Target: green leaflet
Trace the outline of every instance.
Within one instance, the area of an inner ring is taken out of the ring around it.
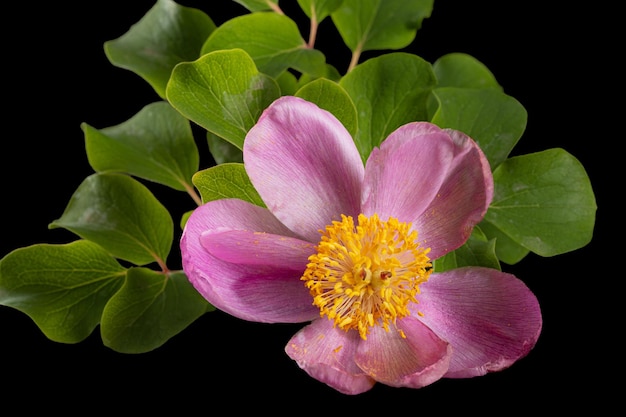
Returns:
[[[126,353],[140,353],[155,349],[185,328],[201,315],[214,309],[191,285],[182,272],[175,272],[167,275],[142,268],[125,269],[105,250],[95,243],[83,239],[64,245],[40,244],[18,249],[5,256],[0,263],[0,304],[15,308],[30,316],[44,334],[51,340],[64,343],[77,343],[88,337],[99,323],[104,344],[116,351]]]
[[[106,251],[96,244],[85,240],[81,240],[62,245],[40,244],[14,250],[0,261],[0,304],[14,308],[28,315],[48,338],[54,341],[65,343],[77,343],[88,337],[100,322],[102,312],[108,300],[121,287],[127,271]]]
[[[172,70],[179,62],[196,60],[199,56],[202,46],[209,35],[216,27],[210,17],[200,10],[182,6],[171,0],[157,0],[156,4],[148,11],[144,17],[119,38],[105,42],[104,49],[107,57],[112,64],[118,67],[130,70],[138,75],[150,84],[161,98],[165,98],[165,90]]]
[[[427,120],[427,100],[432,89],[437,84],[431,64],[421,58],[411,54],[401,52],[397,52],[370,59],[357,66],[349,73],[343,77],[339,83],[347,92],[358,111],[358,130],[355,141],[364,162],[373,148],[379,145],[390,133],[403,124],[418,120]]]
[[[225,163],[200,171],[194,175],[193,182],[201,194],[203,203],[210,201],[226,198],[236,198],[247,201],[258,206],[265,207],[264,203],[256,190],[250,181],[242,163]]]
[[[243,155],[242,150],[229,142],[208,131],[206,135],[207,139],[207,143],[210,152],[216,164],[220,164],[232,162],[241,163],[243,162]]]
[[[209,36],[202,48],[203,55],[213,51],[241,48],[250,55],[259,71],[275,78],[287,69],[292,68],[300,72],[321,76],[325,70],[325,57],[321,52],[314,49],[308,48],[295,22],[287,16],[271,12],[257,12],[236,17],[224,23]]]
[[[346,128],[352,136],[356,135],[358,122],[356,109],[351,99],[345,90],[337,83],[324,78],[320,78],[306,84],[295,93],[295,95],[316,104],[321,108],[331,112]]]
[[[482,89],[489,88],[503,91],[492,72],[482,63],[474,57],[464,53],[450,53],[441,57],[434,62],[433,67],[438,82],[437,87],[458,87],[476,89]]]
[[[484,220],[526,249],[542,256],[552,256],[575,250],[584,246],[591,241],[595,221],[596,201],[587,174],[578,160],[564,150],[559,148],[511,158],[499,166],[494,172],[495,189],[493,201]]]
[[[321,22],[333,12],[339,8],[342,4],[344,0],[298,0],[298,3],[303,11],[309,18],[317,23]]]
[[[102,316],[101,333],[104,345],[123,353],[143,353],[156,349],[185,328],[203,314],[214,309],[192,286],[184,273],[178,272],[166,275],[143,268],[130,268],[124,284],[105,306]]]
[[[249,10],[254,12],[255,11],[263,11],[272,10],[272,6],[278,6],[278,0],[232,0],[238,3],[245,7]]]
[[[330,16],[346,44],[352,52],[389,49],[396,50],[408,46],[414,39],[417,31],[421,26],[423,20],[431,15],[434,0],[413,0],[409,2],[405,0],[344,0],[342,5]]]
[[[193,62],[182,63],[176,66],[167,87],[167,99],[181,114],[216,135],[223,138],[241,149],[247,132],[256,122],[262,111],[273,101],[280,96],[280,90],[275,81],[266,75],[258,72],[254,63],[248,54],[240,49],[210,52]]]
[[[512,265],[518,262],[531,252],[526,248],[522,246],[517,242],[499,229],[487,221],[483,220],[478,226],[486,235],[491,237],[497,242],[496,249],[496,256],[503,262]]]
[[[436,272],[440,272],[466,266],[482,266],[491,268],[501,270],[500,263],[495,251],[496,243],[495,239],[488,239],[479,227],[475,227],[467,242],[463,246],[433,261],[433,265]]]
[[[198,150],[193,137],[189,121],[165,102],[156,102],[146,106],[132,118],[119,125],[98,130],[85,123],[81,125],[85,135],[86,150],[90,165],[98,172],[121,172],[166,185],[176,190],[187,191],[191,189],[191,176],[198,170],[199,160]]]
[[[136,265],[144,265],[154,262],[165,263],[173,241],[173,221],[168,211],[143,184],[126,175],[111,173],[92,174],[84,180],[72,196],[62,216],[50,224],[50,228],[62,227],[71,231],[84,239],[97,243],[116,257],[130,262]]]
[[[465,133],[477,142],[485,154],[490,164],[492,170],[503,162],[520,139],[526,127],[527,113],[523,106],[515,99],[494,88],[478,89],[450,87],[433,89],[432,96],[436,101],[436,110],[430,121],[444,128],[451,128]]]
[[[275,79],[279,87],[281,92],[281,96],[284,95],[294,95],[298,87],[298,79],[293,73],[288,71],[284,71]]]

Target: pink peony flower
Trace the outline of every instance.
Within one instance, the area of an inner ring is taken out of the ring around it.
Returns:
[[[433,271],[431,261],[463,245],[488,208],[493,195],[493,181],[488,162],[476,143],[463,133],[424,122],[409,123],[395,130],[368,158],[365,167],[350,134],[334,116],[311,103],[288,95],[274,101],[247,135],[243,149],[245,170],[268,208],[263,208],[235,198],[209,202],[197,208],[187,221],[181,240],[183,267],[192,284],[213,306],[241,319],[259,322],[288,323],[310,322],[292,337],[284,350],[307,374],[345,394],[358,394],[371,389],[376,382],[391,386],[421,388],[443,377],[456,378],[473,377],[509,367],[533,348],[541,332],[542,318],[537,299],[524,283],[511,274],[483,267],[466,267],[439,273]]]

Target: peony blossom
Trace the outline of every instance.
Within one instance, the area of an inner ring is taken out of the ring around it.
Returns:
[[[391,386],[419,388],[443,378],[466,378],[501,370],[528,354],[540,335],[542,319],[537,299],[522,281],[511,274],[484,267],[464,267],[439,273],[432,269],[432,261],[463,245],[488,208],[493,194],[493,180],[488,162],[476,143],[463,133],[424,122],[414,122],[399,127],[363,162],[350,134],[332,114],[300,98],[284,96],[270,105],[247,135],[243,146],[244,167],[267,208],[236,199],[213,200],[197,208],[188,219],[181,240],[183,267],[191,283],[212,305],[240,319],[273,323],[307,323],[287,343],[285,351],[307,374],[345,394],[359,394],[372,388],[376,382]]]

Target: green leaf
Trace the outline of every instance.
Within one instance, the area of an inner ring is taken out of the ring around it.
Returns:
[[[128,276],[123,286],[107,303],[102,314],[101,333],[104,345],[116,351],[124,353],[144,353],[158,348],[189,325],[203,314],[214,309],[193,287],[182,272],[166,275],[143,268],[130,268],[128,272]]]
[[[190,63],[181,63],[175,67],[167,87],[167,97],[172,106],[189,119],[241,149],[247,132],[256,122],[264,109],[281,95],[276,81],[266,75],[258,72],[253,61],[247,53],[239,48],[232,50],[211,52]]]
[[[495,89],[476,89],[449,87],[433,89],[433,96],[437,101],[437,109],[431,119],[432,122],[443,128],[451,128],[464,132],[477,142],[485,154],[490,164],[492,171],[499,166],[508,156],[521,137],[526,127],[527,119],[527,113],[524,107],[515,99]]]
[[[486,235],[495,239],[496,243],[495,251],[498,259],[510,265],[514,265],[531,252],[526,248],[522,246],[490,223],[486,221],[483,221],[478,225]]]
[[[184,230],[186,223],[193,212],[195,210],[190,210],[186,212],[181,216],[181,219],[179,223],[181,230]]]
[[[325,57],[320,51],[309,48],[301,35],[297,24],[288,16],[271,12],[256,12],[231,19],[219,26],[208,38],[202,48],[202,54],[214,51],[239,48],[247,52],[254,61],[259,71],[275,78],[288,68],[292,68],[300,72],[321,75],[325,69]]]
[[[120,288],[127,271],[107,252],[95,243],[80,240],[66,245],[39,244],[14,250],[5,256],[0,262],[0,304],[14,308],[28,315],[48,338],[56,342],[69,343],[77,343],[89,336],[100,321],[102,312],[107,301]]]
[[[265,208],[265,204],[250,181],[243,164],[235,163],[222,164],[197,172],[193,178],[193,182],[201,195],[203,204],[210,201],[227,198],[237,198]]]
[[[489,223],[525,248],[541,256],[553,256],[583,247],[591,241],[595,220],[596,204],[594,194],[588,176],[579,161],[563,149],[556,148],[508,159],[494,171],[494,180],[495,184],[493,201],[483,221]]]
[[[138,265],[144,265],[156,261],[164,264],[171,248],[173,237],[173,221],[168,211],[143,184],[127,175],[112,173],[97,173],[86,178],[74,193],[61,217],[50,224],[50,228],[65,228],[83,238],[97,243],[116,257]]]
[[[364,162],[373,148],[377,146],[393,131],[403,124],[418,120],[427,120],[427,100],[431,90],[436,84],[435,76],[430,63],[415,55],[402,52],[396,52],[372,58],[357,66],[340,80],[340,84],[348,93],[356,107],[358,116],[358,130],[355,141]]]
[[[189,121],[165,102],[156,102],[146,106],[132,118],[119,125],[98,130],[83,122],[81,126],[85,135],[86,148],[89,162],[95,171],[102,172],[107,171],[122,172],[162,184],[181,191],[192,190],[191,177],[199,168],[199,156]]]
[[[484,89],[486,88],[495,89],[502,92],[503,90],[490,70],[482,63],[470,55],[463,53],[450,53],[439,58],[432,66],[438,81],[438,87],[457,87],[477,89]]]
[[[254,12],[259,11],[276,10],[278,6],[278,0],[232,0],[240,4],[249,10]]]
[[[199,56],[202,46],[210,34],[215,30],[216,26],[209,16],[200,10],[179,5],[171,0],[158,0],[153,8],[138,22],[132,26],[128,32],[116,39],[104,42],[105,55],[114,66],[132,71],[147,81],[161,98],[165,98],[165,90],[172,70],[179,62],[196,60]]]
[[[466,266],[481,266],[501,270],[501,266],[495,251],[496,242],[495,239],[488,239],[479,227],[475,227],[467,242],[462,246],[451,252],[439,258],[434,261],[434,267],[435,271],[440,272]]]
[[[220,137],[210,132],[207,132],[207,143],[211,154],[216,164],[220,164],[232,162],[243,163],[243,153],[241,149]]]
[[[357,111],[350,97],[344,89],[337,83],[324,78],[320,78],[306,84],[297,91],[295,95],[316,104],[321,108],[326,110],[333,114],[346,128],[353,137],[357,131]]]
[[[345,43],[352,52],[374,50],[390,49],[397,50],[407,46],[414,40],[417,30],[421,28],[422,20],[431,16],[434,0],[344,0],[340,8],[331,14],[332,19]]]
[[[324,73],[319,76],[313,76],[310,74],[302,74],[298,80],[298,87],[300,88],[310,82],[320,78],[325,78],[332,81],[339,82],[343,76],[339,72],[334,66],[330,64],[326,64]]]
[[[295,91],[297,91],[298,87],[298,80],[294,74],[288,71],[284,71],[275,79],[279,86],[282,95],[294,95]]]
[[[340,7],[344,0],[298,0],[299,5],[305,14],[313,21],[317,23],[321,22],[333,12]]]

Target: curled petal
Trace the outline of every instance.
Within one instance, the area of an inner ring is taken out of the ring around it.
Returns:
[[[247,230],[270,233],[283,236],[298,237],[292,231],[283,224],[271,213],[266,209],[238,199],[221,199],[209,202],[195,209],[188,220],[183,231],[182,239],[190,235],[195,239],[199,237],[204,231],[215,231],[221,228],[232,230]]]
[[[295,334],[288,343],[285,348],[286,353],[305,371],[312,377],[345,394],[358,394],[367,391],[373,387],[375,381],[361,370],[354,362],[354,355],[361,340],[358,332],[352,331],[347,332],[333,327],[333,322],[324,318],[319,318]]]
[[[212,305],[232,315],[243,319],[264,322],[298,322],[307,321],[319,315],[319,310],[312,305],[310,294],[300,280],[303,264],[299,271],[294,265],[286,266],[282,263],[269,263],[261,266],[235,262],[218,258],[204,246],[210,233],[224,233],[229,230],[252,230],[294,238],[293,233],[283,225],[266,209],[235,199],[226,199],[210,202],[197,208],[187,221],[181,240],[181,251],[183,268],[190,282]],[[223,257],[226,249],[217,254]],[[298,258],[299,253],[290,257]]]
[[[299,239],[263,232],[243,230],[221,230],[204,232],[200,237],[202,245],[209,253],[218,258],[227,262],[250,265],[280,266],[286,269],[291,269],[302,274],[306,267],[309,256],[315,252],[315,246],[311,243]]]
[[[349,132],[332,114],[307,101],[291,96],[283,96],[271,104],[264,112],[257,123],[247,134],[243,150],[245,167],[251,181],[270,211],[292,230],[313,243],[319,240],[319,231],[334,220],[340,220],[340,214],[357,217],[360,207],[361,186],[364,169],[359,153]]]
[[[359,345],[355,358],[357,365],[379,382],[396,387],[420,388],[438,380],[447,372],[452,350],[448,343],[440,338],[420,321],[412,317],[407,317],[398,322],[398,328],[404,332],[406,338],[402,337],[399,331],[393,328],[388,331],[378,326],[372,328],[367,340]]]
[[[416,307],[423,315],[420,319],[436,333],[451,344],[454,352],[446,377],[460,378],[477,376],[506,368],[522,357],[526,356],[536,343],[542,328],[542,317],[537,299],[524,283],[512,275],[491,268],[475,267],[466,267],[439,273],[433,273],[427,282],[421,285],[422,292]]]
[[[494,186],[491,168],[487,158],[476,142],[467,135],[459,131],[451,129],[444,129],[450,136],[457,146],[457,153],[455,157],[464,157],[465,150],[468,146],[473,154],[477,154],[480,160],[480,166],[482,170],[484,182],[485,203],[487,207],[491,202],[493,198]]]
[[[431,248],[430,257],[435,259],[463,245],[469,237],[474,226],[480,222],[485,214],[493,197],[493,180],[488,161],[476,142],[466,135],[457,131],[446,129],[455,144],[455,152],[453,161],[434,199],[419,218],[412,223],[419,232],[419,239],[424,246]]]
[[[376,213],[385,220],[391,215],[404,222],[414,222],[424,211],[435,197],[448,173],[454,154],[454,144],[448,135],[440,128],[433,124],[425,122],[414,122],[402,126],[389,135],[379,148],[375,148],[371,153],[366,164],[362,203],[364,214],[369,215]]]

